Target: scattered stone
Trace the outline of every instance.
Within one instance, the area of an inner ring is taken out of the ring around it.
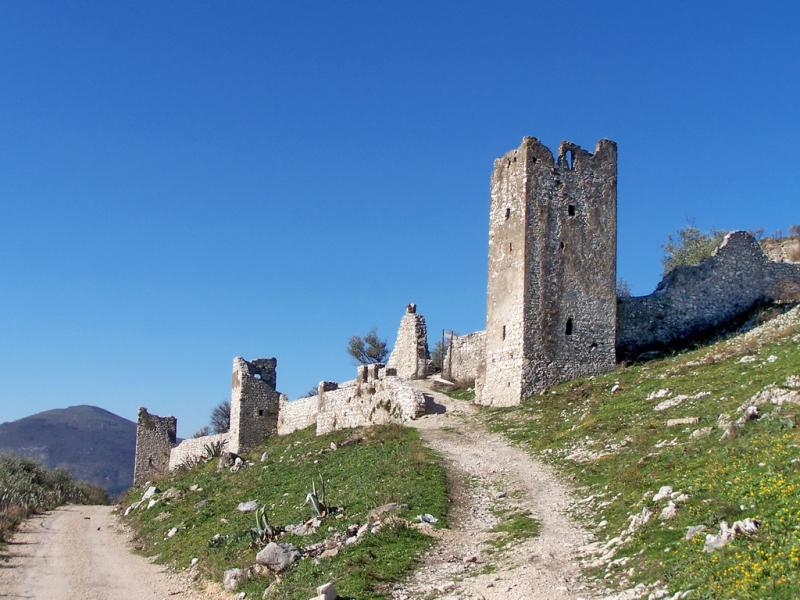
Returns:
[[[691,425],[696,424],[700,421],[698,417],[687,417],[683,418],[669,419],[667,422],[667,426],[670,427],[685,425]]]
[[[767,357],[766,361],[771,364],[772,363],[776,362],[778,359],[779,358],[775,355],[771,355]]]
[[[189,487],[190,492],[191,491],[197,491],[200,489],[198,484],[194,484]]]
[[[199,559],[197,558],[192,558],[191,560],[190,567],[193,567],[197,565],[199,561]]]
[[[209,501],[207,499],[203,499],[194,504],[194,508],[197,510],[201,509],[207,506]]]
[[[141,506],[142,502],[140,501],[132,504],[125,510],[124,515],[124,516],[128,516],[131,512],[135,510]]]
[[[164,511],[155,516],[153,520],[159,522],[169,519],[171,517],[171,513],[168,511]]]
[[[666,506],[662,510],[659,517],[660,520],[669,520],[677,516],[677,507],[671,499]]]
[[[652,501],[654,502],[658,502],[669,497],[673,492],[672,486],[662,486],[657,493],[653,496]]]
[[[741,357],[737,362],[741,364],[754,363],[757,359],[757,357],[753,355],[748,355]]]
[[[672,408],[676,407],[683,403],[689,396],[681,394],[669,399],[663,401],[656,405],[654,409],[656,411],[663,411]]]
[[[704,437],[708,435],[713,431],[713,427],[705,427],[695,430],[691,433],[690,438],[696,439],[699,438]]]
[[[142,500],[148,500],[154,496],[155,494],[160,492],[160,490],[155,486],[149,486],[145,492],[142,497]]]
[[[800,388],[800,375],[792,375],[788,376],[785,382],[786,387],[791,388]]]
[[[720,438],[720,442],[721,441],[734,438],[736,435],[735,429],[733,423],[729,422],[726,426]]]
[[[629,533],[633,533],[649,521],[653,513],[645,506],[640,513],[629,516],[629,525],[627,531]]]
[[[172,501],[179,500],[183,494],[177,489],[173,487],[174,488],[170,488],[163,493],[161,499],[166,500]]]
[[[336,451],[338,448],[337,444],[335,442],[331,442],[330,444],[330,448],[332,451]]]
[[[238,512],[245,513],[254,512],[259,509],[259,504],[255,499],[250,501],[242,502],[237,505],[236,509]]]
[[[707,534],[704,549],[705,552],[712,552],[725,546],[739,534],[746,535],[752,535],[758,530],[760,523],[753,519],[747,518],[743,520],[734,522],[733,526],[730,528],[725,520],[720,523],[720,530],[718,534]]]
[[[698,525],[694,526],[689,526],[685,535],[685,540],[689,541],[694,538],[697,534],[702,533],[707,528],[703,525]]]
[[[425,514],[417,515],[416,520],[422,523],[434,524],[438,522],[438,519],[432,515],[427,513]]]
[[[616,382],[612,387],[610,391],[610,393],[614,394],[615,393],[619,391],[621,389],[620,386],[619,382]]]
[[[276,573],[280,573],[284,571],[300,558],[300,553],[296,547],[287,543],[280,543],[270,542],[256,555],[256,562],[267,567],[272,571]]]
[[[168,531],[166,535],[167,538],[171,538],[175,536],[178,531],[178,527],[174,527]]]
[[[310,600],[335,600],[339,597],[332,582],[329,582],[317,587],[316,592],[317,595]]]
[[[267,453],[266,451],[262,453],[260,458],[260,462],[266,462],[268,459],[268,451]]]
[[[243,570],[239,568],[234,568],[224,571],[223,578],[223,587],[226,591],[233,592],[244,582],[245,578]]]
[[[152,508],[158,503],[158,499],[154,498],[151,498],[148,503],[147,508],[148,510]]]
[[[668,396],[671,389],[665,388],[650,393],[646,398],[649,402],[651,400],[664,398]]]

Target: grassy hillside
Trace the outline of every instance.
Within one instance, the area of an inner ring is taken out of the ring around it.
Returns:
[[[0,452],[9,452],[31,458],[52,469],[65,469],[76,479],[93,483],[104,488],[111,494],[117,494],[129,487],[133,478],[136,424],[98,407],[90,406],[74,406],[68,408],[45,411],[19,420],[0,424]]]
[[[784,598],[800,598],[800,432],[797,428],[800,399],[800,308],[795,310],[746,335],[662,360],[625,367],[603,376],[571,382],[529,399],[520,408],[487,410],[481,413],[493,431],[500,432],[541,458],[550,461],[581,486],[578,513],[605,546],[587,560],[587,568],[610,585],[624,588],[660,581],[672,594],[692,589],[691,598]],[[755,535],[739,535],[724,548],[711,552],[704,552],[705,534],[718,534],[721,521],[731,524],[748,517],[761,522]],[[673,487],[675,517],[660,519],[670,499],[652,500],[663,486]],[[761,416],[747,421],[740,407],[753,400]],[[645,524],[631,527],[631,516],[652,512]],[[687,527],[705,525],[705,531],[686,541]],[[698,417],[697,424],[667,424],[670,419]]]
[[[362,432],[342,431],[317,438],[311,429],[272,439],[247,457],[254,463],[233,474],[229,469],[218,471],[216,459],[157,484],[164,493],[157,495],[158,503],[148,510],[145,503],[126,518],[139,533],[142,551],[179,570],[188,569],[193,558],[200,559],[195,569],[203,576],[221,583],[224,571],[236,567],[245,568],[253,564],[257,549],[251,547],[249,529],[255,525],[254,513],[236,512],[237,503],[253,500],[266,507],[270,524],[282,527],[306,521],[314,514],[310,505],[304,503],[313,478],[322,475],[326,482],[328,503],[342,508],[341,517],[327,516],[316,533],[304,536],[284,534],[279,541],[302,547],[324,540],[354,524],[364,524],[369,510],[393,502],[409,505],[398,516],[410,519],[421,513],[429,513],[446,523],[447,497],[445,472],[438,459],[422,445],[415,430],[386,425]],[[429,546],[431,538],[401,523],[385,525],[381,532],[366,534],[360,544],[343,547],[335,557],[318,560],[305,558],[290,568],[270,597],[308,600],[317,585],[333,580],[341,597],[381,598],[387,583],[398,579],[413,567],[416,557]],[[259,598],[274,578],[268,575],[255,578],[238,589],[251,598]],[[143,488],[131,490],[126,499],[127,505],[141,497]],[[355,433],[364,438],[359,443],[341,445]],[[170,538],[166,534],[175,527],[178,531]],[[263,463],[260,458],[264,451],[268,457]]]

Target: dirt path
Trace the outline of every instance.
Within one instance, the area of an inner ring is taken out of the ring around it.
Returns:
[[[429,381],[417,383],[433,399],[436,414],[428,415],[411,424],[420,430],[427,445],[441,453],[447,462],[451,489],[451,505],[450,528],[436,531],[440,539],[411,580],[392,593],[397,600],[429,597],[498,600],[549,600],[591,598],[596,596],[580,576],[576,553],[588,540],[588,535],[565,514],[571,500],[567,489],[548,466],[533,459],[526,453],[487,431],[474,417],[475,407],[431,390]],[[503,511],[529,514],[540,522],[540,533],[535,538],[514,542],[504,552],[496,552],[487,542],[498,537],[491,530],[502,518]]]
[[[132,553],[127,546],[127,539],[110,506],[65,506],[47,515],[36,517],[26,522],[7,547],[0,551],[0,598],[46,600],[163,600],[170,599],[197,600],[210,597],[191,591],[186,580]]]

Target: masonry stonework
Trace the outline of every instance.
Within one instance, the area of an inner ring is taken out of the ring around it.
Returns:
[[[162,417],[151,414],[143,407],[139,409],[137,424],[134,477],[134,484],[156,479],[168,473],[171,452],[176,442],[177,421],[175,417]]]
[[[277,358],[266,358],[249,361],[237,356],[233,361],[229,451],[237,454],[248,451],[262,443],[267,436],[276,435],[278,431],[278,418],[281,395],[276,389],[276,376]]]
[[[617,353],[621,359],[634,359],[646,351],[671,349],[687,341],[695,340],[721,328],[763,303],[800,303],[800,265],[787,262],[771,262],[752,235],[742,231],[728,233],[712,256],[696,266],[685,266],[674,269],[662,280],[652,294],[640,297],[619,298],[618,305]]]
[[[454,335],[450,341],[444,360],[442,373],[445,378],[462,386],[474,386],[480,370],[485,363],[485,330],[461,336]]]
[[[407,379],[414,379],[423,378],[431,372],[430,358],[427,339],[427,328],[425,319],[421,314],[417,314],[415,304],[409,304],[400,324],[395,344],[386,366],[396,370],[397,376]]]
[[[536,138],[526,137],[519,148],[496,160],[491,180],[485,363],[485,376],[478,377],[477,402],[498,407],[519,404],[523,398],[563,380],[610,370],[615,366],[614,348],[616,321],[616,196],[617,156],[616,143],[602,139],[591,154],[573,143],[561,142],[557,159]]]

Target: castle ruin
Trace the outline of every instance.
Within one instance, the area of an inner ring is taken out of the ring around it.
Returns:
[[[452,338],[444,358],[443,375],[464,386],[475,385],[477,404],[508,407],[563,380],[610,371],[620,359],[636,358],[649,351],[674,348],[736,322],[764,303],[800,303],[800,264],[769,259],[753,236],[742,231],[728,234],[713,256],[696,266],[679,267],[666,276],[650,296],[616,298],[617,147],[612,140],[600,140],[592,153],[566,141],[560,144],[557,157],[535,138],[525,137],[520,146],[495,161],[490,186],[489,237],[486,330]],[[221,444],[236,455],[255,449],[268,436],[283,435],[314,425],[318,435],[345,428],[414,419],[425,413],[427,398],[409,382],[432,373],[425,320],[410,303],[401,321],[393,350],[386,364],[359,365],[355,379],[344,382],[321,381],[315,395],[292,401],[277,391],[276,358],[234,359],[231,392],[231,421],[228,433],[176,441],[176,418],[155,416],[140,408],[137,430],[135,483],[154,479],[204,454],[209,444]]]

